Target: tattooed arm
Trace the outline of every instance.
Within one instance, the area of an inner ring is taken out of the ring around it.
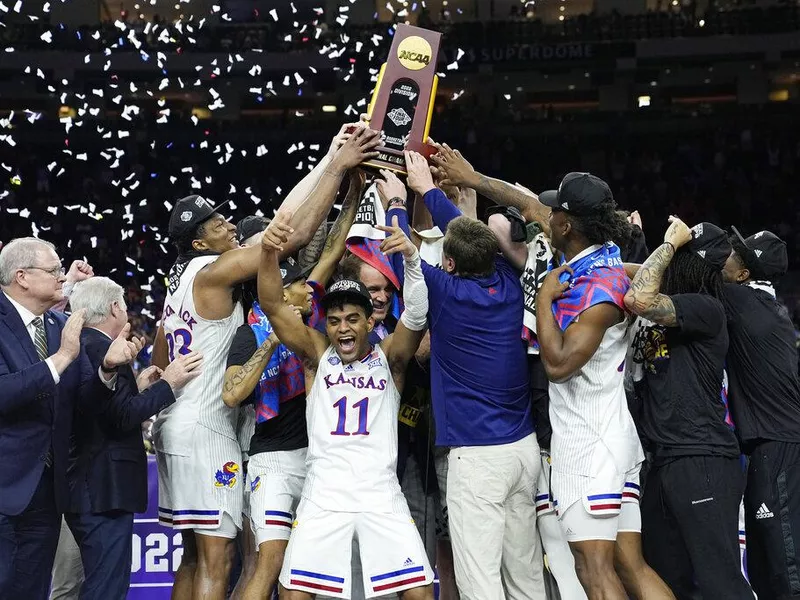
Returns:
[[[670,217],[671,224],[666,233],[664,243],[655,250],[641,266],[636,274],[624,299],[626,308],[633,313],[656,323],[670,327],[677,326],[675,307],[670,297],[659,292],[663,276],[677,249],[689,242],[692,238],[690,229],[678,217]]]
[[[347,234],[355,219],[365,182],[365,174],[360,169],[351,171],[349,188],[340,212],[325,241],[319,261],[309,275],[308,279],[325,286],[334,274],[337,265],[344,254]]]
[[[535,221],[540,225],[547,235],[549,235],[549,215],[550,209],[540,203],[536,194],[519,186],[511,184],[501,180],[488,177],[476,171],[458,150],[451,149],[448,145],[436,145],[438,153],[431,158],[444,177],[440,185],[455,185],[474,189],[478,193],[498,204],[516,207],[528,222]]]
[[[300,268],[304,270],[314,265],[319,260],[328,234],[327,222],[324,218],[311,240],[298,254],[298,263]]]
[[[255,388],[267,364],[280,343],[274,332],[269,337],[243,365],[232,365],[225,370],[222,398],[226,405],[232,408],[239,406],[244,400],[248,398]]]

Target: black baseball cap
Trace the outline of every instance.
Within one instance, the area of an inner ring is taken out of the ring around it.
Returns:
[[[731,240],[733,248],[742,259],[750,272],[752,278],[769,280],[786,273],[788,269],[788,259],[786,247],[786,243],[773,233],[769,231],[761,231],[745,239],[736,227],[732,227],[734,234]]]
[[[601,179],[589,173],[581,172],[569,172],[562,180],[557,190],[549,190],[541,193],[538,198],[544,205],[578,215],[592,213],[606,200],[613,200],[613,195],[607,183]]]
[[[342,279],[335,282],[327,289],[326,293],[321,302],[322,307],[327,311],[332,304],[343,303],[351,303],[364,307],[368,317],[373,313],[373,306],[371,297],[365,285],[359,281],[348,279]]]
[[[283,261],[281,261],[279,266],[282,279],[283,287],[286,287],[299,280],[305,279],[313,268],[313,265],[309,266],[304,269],[291,257]]]
[[[721,270],[731,253],[732,247],[727,235],[720,227],[708,222],[702,222],[691,228],[692,234],[692,240],[687,244],[687,248],[692,252],[700,257],[715,268]]]
[[[170,237],[177,238],[183,237],[194,231],[197,227],[216,213],[217,209],[211,202],[199,195],[189,195],[177,201],[170,216],[168,232]]]
[[[270,222],[270,220],[264,217],[258,216],[247,216],[240,220],[236,226],[236,231],[237,239],[240,244],[251,237],[264,231]]]

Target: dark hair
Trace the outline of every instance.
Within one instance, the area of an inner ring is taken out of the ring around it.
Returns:
[[[742,244],[738,237],[733,235],[729,237],[729,241],[732,247],[734,259],[740,269],[745,269],[749,271],[751,278],[759,278],[759,275],[757,266],[751,267],[747,262],[748,255],[746,246]]]
[[[192,244],[194,240],[201,238],[206,234],[205,228],[210,219],[207,219],[199,224],[189,233],[175,239],[174,244],[180,254],[186,254],[194,251]]]
[[[455,261],[455,270],[459,275],[484,276],[491,275],[495,270],[495,259],[499,249],[499,243],[493,231],[485,223],[462,215],[449,222],[443,244],[443,253]]]
[[[710,295],[722,299],[723,289],[723,281],[721,272],[699,256],[692,252],[687,247],[682,247],[675,254],[665,272],[662,280],[661,293],[668,295],[691,293],[701,293]]]
[[[617,211],[616,205],[613,199],[605,199],[598,208],[588,214],[578,215],[567,213],[568,218],[573,228],[579,236],[586,240],[590,245],[601,244],[612,241],[621,248],[627,248],[631,240],[631,226],[627,221],[625,215],[622,211]]]
[[[361,281],[361,268],[364,263],[358,256],[348,251],[343,259],[339,262],[339,268],[338,279],[348,279],[356,281]]]
[[[343,310],[346,305],[356,306],[368,320],[371,315],[363,304],[362,304],[355,298],[352,296],[344,295],[326,307],[325,312],[326,318],[329,311],[333,309],[339,310]]]

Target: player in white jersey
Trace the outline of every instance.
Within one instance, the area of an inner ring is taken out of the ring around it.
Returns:
[[[343,279],[331,285],[322,301],[326,312],[326,336],[304,325],[284,301],[277,255],[291,231],[284,218],[276,218],[267,229],[262,244],[262,263],[259,273],[259,301],[280,340],[304,361],[309,439],[307,458],[308,472],[281,573],[281,597],[290,600],[312,598],[318,594],[350,599],[352,539],[358,536],[366,597],[398,593],[405,599],[433,599],[433,576],[422,541],[412,520],[396,475],[398,409],[407,364],[417,349],[426,329],[427,297],[418,251],[398,227],[382,228],[391,234],[381,245],[385,254],[402,251],[405,258],[404,312],[394,333],[372,348],[367,337],[373,325],[371,296],[361,282]]]
[[[642,559],[638,474],[643,455],[633,420],[629,412],[623,384],[624,361],[628,343],[624,295],[629,286],[617,246],[608,240],[622,239],[628,229],[623,217],[617,214],[613,197],[606,183],[587,173],[568,173],[557,190],[542,193],[538,200],[551,208],[549,223],[552,247],[564,254],[565,264],[547,274],[536,299],[536,324],[541,356],[549,380],[550,412],[552,432],[552,487],[555,505],[576,562],[576,571],[589,598],[624,600],[628,597],[664,599],[674,597],[668,587]]]
[[[159,521],[184,531],[184,554],[173,588],[173,598],[225,598],[229,575],[228,549],[241,524],[244,480],[241,470],[241,451],[235,435],[236,412],[222,402],[222,385],[229,345],[237,328],[243,321],[243,311],[236,297],[239,285],[257,275],[261,252],[260,246],[239,249],[234,228],[206,199],[195,195],[178,200],[170,218],[169,233],[180,253],[170,273],[168,291],[152,362],[162,368],[178,354],[201,350],[204,356],[204,372],[176,396],[176,402],[158,416],[154,429],[159,475]],[[319,165],[292,190],[277,214],[291,214],[295,233],[282,252],[284,256],[308,241],[330,208],[345,172],[376,154],[371,150],[379,143],[379,133],[360,126],[352,135],[346,134],[344,126]]]

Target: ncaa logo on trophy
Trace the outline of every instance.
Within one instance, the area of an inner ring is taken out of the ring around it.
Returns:
[[[399,23],[394,36],[392,46],[386,62],[381,68],[368,110],[370,128],[383,131],[382,145],[377,148],[378,156],[362,164],[377,169],[384,168],[406,175],[404,150],[415,151],[428,158],[437,151],[434,147],[426,143],[428,137],[438,82],[435,72],[441,36],[438,32]]]

